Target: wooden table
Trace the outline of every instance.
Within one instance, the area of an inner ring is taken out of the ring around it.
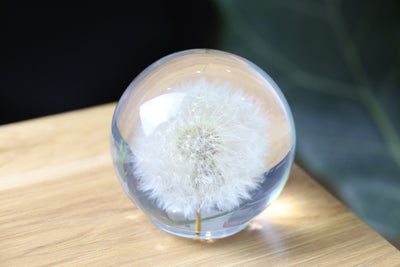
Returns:
[[[84,265],[118,266],[122,265],[137,266],[206,265],[213,266],[229,265],[308,266],[347,266],[360,265],[387,266],[400,265],[400,252],[374,231],[319,185],[298,166],[294,166],[290,179],[283,192],[277,200],[259,216],[252,220],[248,227],[236,235],[223,239],[205,242],[175,237],[156,228],[142,212],[136,208],[123,191],[113,170],[109,149],[110,127],[114,104],[100,106],[8,125],[0,127],[0,266]]]

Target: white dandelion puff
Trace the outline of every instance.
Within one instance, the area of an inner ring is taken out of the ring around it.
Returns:
[[[269,151],[267,130],[269,123],[264,109],[258,100],[245,94],[240,90],[233,90],[229,84],[219,85],[202,79],[189,83],[182,84],[171,90],[178,92],[165,94],[143,104],[140,111],[141,123],[136,129],[135,136],[132,141],[132,149],[135,155],[135,174],[139,179],[139,190],[147,192],[160,208],[181,210],[186,218],[193,216],[199,210],[206,212],[214,209],[229,211],[239,206],[241,202],[250,199],[250,192],[259,186],[263,178],[262,174],[268,169],[265,159]]]

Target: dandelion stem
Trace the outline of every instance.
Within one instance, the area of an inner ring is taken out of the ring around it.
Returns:
[[[200,236],[201,226],[201,210],[200,208],[196,211],[196,215],[195,232],[196,232],[195,236],[196,238]]]

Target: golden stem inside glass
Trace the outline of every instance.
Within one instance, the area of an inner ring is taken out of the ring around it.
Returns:
[[[199,208],[196,213],[196,217],[195,232],[196,232],[195,237],[199,237],[200,236],[201,226],[201,211]]]

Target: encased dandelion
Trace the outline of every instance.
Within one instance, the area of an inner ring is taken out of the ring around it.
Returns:
[[[281,91],[269,76],[259,68],[247,60],[232,54],[216,50],[197,49],[180,52],[164,57],[147,68],[132,81],[119,101],[114,114],[112,124],[111,147],[114,166],[122,187],[134,203],[149,216],[152,222],[162,230],[182,237],[204,239],[222,238],[236,233],[245,228],[250,220],[262,212],[281,192],[288,178],[294,160],[295,132],[291,112]]]
[[[132,141],[132,150],[136,157],[135,172],[139,179],[139,189],[148,193],[162,209],[172,208],[176,210],[181,210],[186,218],[192,217],[200,211],[206,212],[213,209],[224,211],[229,211],[239,206],[241,202],[250,198],[250,192],[258,187],[263,178],[262,174],[266,169],[265,157],[269,151],[269,146],[266,134],[269,123],[262,105],[254,98],[246,95],[240,88],[233,88],[227,83],[220,85],[216,82],[210,83],[203,79],[188,83],[184,83],[171,91],[178,92],[176,104],[179,108],[165,121],[149,132],[140,125],[136,127],[137,133]],[[171,96],[177,93],[171,92]]]

